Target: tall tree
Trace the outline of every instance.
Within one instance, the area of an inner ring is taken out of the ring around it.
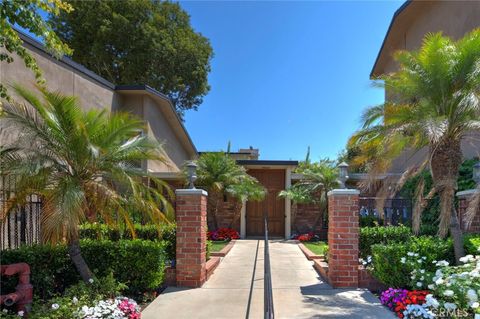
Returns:
[[[14,59],[13,55],[15,54],[23,60],[26,66],[33,71],[38,84],[43,84],[42,73],[35,60],[24,47],[23,43],[18,34],[13,28],[15,25],[27,30],[36,36],[42,39],[48,49],[57,57],[73,53],[67,45],[63,43],[52,29],[51,25],[42,18],[41,10],[53,16],[57,16],[62,12],[66,15],[70,13],[73,9],[71,5],[61,0],[9,0],[0,2],[0,49],[5,49],[0,52],[0,63],[11,63]],[[4,98],[7,97],[7,92],[6,83],[0,83],[0,97]]]
[[[230,228],[240,218],[242,203],[247,200],[253,200],[257,201],[263,199],[265,195],[265,191],[262,185],[253,177],[247,174],[245,168],[237,164],[234,159],[229,156],[228,153],[220,152],[209,152],[201,155],[197,161],[197,175],[198,177],[197,184],[208,191],[208,217],[209,227],[215,229],[219,228],[217,217],[221,208],[221,204],[227,195],[234,199],[234,215],[230,224]]]
[[[162,160],[160,145],[137,133],[144,128],[143,122],[128,115],[119,113],[111,114],[96,109],[86,112],[82,111],[75,97],[65,96],[58,93],[42,90],[42,96],[38,97],[32,92],[17,86],[15,90],[27,103],[6,103],[0,124],[8,129],[18,132],[17,138],[4,147],[1,153],[0,162],[2,174],[16,178],[16,192],[5,211],[0,211],[0,217],[4,218],[19,205],[23,204],[29,194],[37,194],[43,198],[41,225],[43,240],[54,243],[65,240],[68,246],[69,255],[84,281],[88,281],[92,277],[92,273],[82,257],[79,244],[79,225],[86,220],[98,220],[108,223],[123,223],[133,232],[132,222],[129,214],[133,209],[144,214],[155,223],[167,222],[173,215],[171,205],[163,195],[165,191],[170,192],[165,183],[150,175],[135,164],[144,160]],[[149,184],[145,183],[146,177],[150,180]]]
[[[170,96],[180,116],[188,109],[196,109],[201,104],[203,97],[209,90],[207,77],[210,70],[210,63],[213,53],[209,40],[191,28],[189,15],[176,3],[158,0],[125,0],[121,1],[105,0],[86,1],[80,0],[65,0],[76,8],[71,14],[50,15],[50,20],[56,33],[75,50],[71,58],[116,84],[146,84]]]
[[[434,193],[438,193],[441,200],[439,235],[445,238],[449,229],[454,241],[455,253],[457,260],[463,255],[463,247],[462,236],[454,206],[454,198],[457,187],[457,181],[462,160],[461,140],[469,133],[480,130],[480,30],[475,30],[456,42],[440,33],[427,34],[420,49],[412,52],[401,51],[394,54],[399,66],[399,71],[383,77],[385,88],[397,98],[382,105],[367,108],[363,116],[363,128],[351,138],[350,145],[358,146],[362,152],[360,160],[372,162],[371,173],[387,172],[393,160],[406,151],[415,152],[421,150],[428,149],[422,164],[409,168],[403,177],[421,172],[424,166],[429,166],[433,181],[433,189],[427,197],[432,197]],[[425,205],[422,196],[423,191],[420,186],[418,192],[418,199],[415,211],[417,215]],[[419,231],[418,216],[414,221],[414,230]],[[479,207],[471,207],[470,211],[479,209]]]

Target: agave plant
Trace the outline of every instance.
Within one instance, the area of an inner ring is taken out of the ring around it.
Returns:
[[[197,161],[197,184],[206,189],[209,193],[208,202],[208,221],[211,228],[217,229],[219,228],[217,217],[222,203],[227,195],[234,199],[234,215],[229,227],[232,227],[235,222],[240,218],[242,203],[247,200],[252,200],[256,201],[264,199],[265,191],[262,185],[253,177],[247,174],[245,168],[237,164],[234,159],[229,156],[228,153],[220,152],[210,152],[201,154]]]
[[[130,215],[132,209],[143,214],[156,224],[169,221],[173,214],[171,205],[163,194],[170,192],[167,185],[138,167],[137,163],[147,160],[162,160],[160,145],[139,134],[144,127],[142,121],[126,114],[116,113],[112,114],[102,110],[94,109],[84,113],[76,98],[41,89],[41,97],[19,86],[14,86],[15,91],[26,103],[12,102],[6,103],[0,121],[0,126],[10,132],[17,132],[6,141],[1,153],[1,173],[15,177],[17,189],[13,197],[1,215],[4,218],[18,206],[23,204],[29,194],[39,194],[43,199],[43,208],[41,218],[41,228],[44,241],[54,243],[66,241],[70,256],[83,280],[88,281],[93,275],[81,255],[79,244],[79,225],[86,220],[125,224],[133,233],[133,227]]]
[[[387,172],[396,158],[405,152],[420,156],[424,155],[421,161],[410,167],[405,171],[398,185],[409,176],[420,173],[426,166],[430,170],[433,180],[433,188],[427,198],[431,198],[436,192],[441,197],[441,205],[439,235],[445,238],[449,229],[454,239],[455,253],[457,260],[463,255],[462,237],[455,210],[454,197],[457,187],[457,180],[462,159],[461,141],[469,134],[480,131],[480,30],[475,30],[456,42],[440,33],[427,34],[420,49],[412,52],[402,51],[396,53],[395,58],[399,65],[399,70],[382,78],[385,89],[394,98],[384,104],[368,108],[363,115],[363,128],[356,133],[349,142],[351,146],[359,147],[362,153],[357,158],[357,162],[368,162],[371,168],[370,173],[375,174]],[[414,215],[414,230],[418,232],[420,219],[418,215],[425,206],[421,186],[417,193],[417,203]],[[468,210],[471,217],[479,210],[478,199],[474,199],[473,204]]]

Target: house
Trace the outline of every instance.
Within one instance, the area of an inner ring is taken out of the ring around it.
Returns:
[[[394,14],[369,77],[374,79],[382,75],[394,72],[398,66],[393,57],[394,52],[401,50],[415,50],[421,46],[424,36],[428,33],[440,32],[455,39],[461,38],[468,32],[480,27],[480,1],[432,1],[410,0],[404,3]],[[395,174],[402,173],[408,167],[419,162],[420,159],[424,158],[427,150],[423,150],[415,154],[406,152],[393,162],[390,173]],[[478,157],[480,153],[480,132],[471,132],[462,142],[462,151],[466,159]],[[387,101],[394,98],[387,90],[384,97]]]
[[[104,108],[110,111],[116,111],[129,112],[136,115],[145,121],[147,130],[143,133],[164,144],[164,151],[165,163],[150,161],[141,164],[143,168],[165,179],[174,179],[179,178],[179,173],[184,162],[193,159],[197,156],[197,151],[187,131],[167,96],[146,85],[115,85],[79,64],[66,57],[58,60],[50,55],[41,43],[27,35],[19,32],[26,48],[36,60],[38,65],[43,71],[43,75],[50,90],[59,91],[64,94],[77,96],[81,105],[86,110],[93,108]],[[0,70],[0,80],[4,85],[20,84],[30,89],[35,89],[35,79],[32,71],[25,67],[22,59],[16,57],[12,63],[2,63]],[[0,127],[0,140],[8,138],[9,132],[2,131]]]
[[[49,89],[78,97],[83,109],[102,108],[112,112],[120,111],[133,113],[146,122],[146,132],[141,132],[163,143],[166,163],[150,161],[141,164],[144,169],[169,182],[174,188],[183,187],[182,167],[185,162],[196,158],[199,154],[187,131],[167,96],[146,85],[115,85],[67,57],[57,60],[47,51],[41,43],[25,34],[18,32],[26,48],[34,57],[42,70]],[[298,229],[297,225],[291,225],[292,207],[289,199],[278,198],[278,193],[291,185],[293,169],[298,165],[297,161],[259,160],[259,150],[251,147],[230,153],[249,173],[256,178],[267,188],[267,197],[261,202],[243,203],[240,219],[234,221],[232,202],[226,199],[219,217],[219,227],[232,226],[238,230],[242,237],[262,236],[264,232],[263,227],[263,212],[269,211],[270,235],[274,237],[290,238],[292,230]],[[8,221],[1,225],[0,249],[18,246],[22,242],[37,242],[39,235],[38,223],[41,203],[36,196],[24,210],[24,214],[12,214]],[[19,83],[31,89],[35,89],[35,79],[31,71],[25,67],[21,58],[15,58],[12,64],[1,63],[0,78],[5,85]],[[298,221],[303,221],[302,229],[309,230],[308,226],[309,220],[314,220],[315,209],[305,210],[310,217],[303,217],[301,212]],[[0,127],[0,142],[7,140],[12,132],[7,132]],[[7,180],[2,178],[0,184],[1,189],[12,188]],[[21,229],[13,233],[6,230],[9,226],[13,229]],[[0,195],[0,204],[5,204],[5,198]],[[25,215],[25,220],[16,217]]]
[[[161,162],[150,160],[140,164],[143,168],[174,185],[182,185],[181,178],[181,169],[185,161],[191,160],[197,157],[197,150],[171,102],[167,96],[146,85],[115,85],[77,63],[66,57],[57,60],[49,54],[41,43],[25,34],[19,33],[25,47],[36,60],[38,65],[43,71],[43,75],[50,90],[59,91],[64,94],[77,96],[80,103],[85,110],[93,108],[102,108],[112,112],[119,111],[132,113],[144,120],[147,129],[141,134],[146,134],[163,144],[164,157],[165,161]],[[31,195],[28,203],[15,214],[10,214],[7,220],[0,223],[0,249],[17,247],[22,243],[31,243],[38,242],[40,235],[39,227],[41,208],[41,201],[37,196]],[[0,66],[0,81],[5,85],[20,84],[30,89],[35,89],[35,79],[32,71],[25,67],[23,60],[18,57],[14,57],[14,62],[10,63],[2,62]],[[14,191],[15,186],[13,179],[0,176],[0,205],[6,205],[8,190]],[[0,143],[4,143],[10,139],[14,132],[7,131],[0,127]],[[10,94],[15,98],[13,90],[9,90]]]

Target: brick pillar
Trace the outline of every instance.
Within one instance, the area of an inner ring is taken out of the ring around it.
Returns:
[[[458,192],[456,194],[459,200],[458,203],[458,208],[457,215],[458,213],[458,218],[462,231],[469,233],[480,233],[480,216],[477,214],[473,219],[469,225],[467,225],[466,219],[466,212],[472,198],[479,191],[476,189],[467,190]]]
[[[177,226],[176,235],[176,278],[177,286],[182,287],[201,287],[206,280],[206,253],[207,231],[207,192],[199,189],[178,189],[176,192],[176,222]]]
[[[336,189],[328,192],[328,212],[329,216],[328,233],[328,244],[329,248],[328,255],[328,275],[330,284],[335,288],[358,287],[359,247],[358,249],[359,235],[359,191],[354,189]]]

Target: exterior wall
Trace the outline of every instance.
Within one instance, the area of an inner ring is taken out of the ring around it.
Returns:
[[[146,95],[143,100],[143,118],[147,123],[149,136],[164,144],[164,154],[166,158],[166,162],[164,163],[156,161],[149,161],[146,168],[154,172],[178,172],[186,161],[191,159],[191,158],[183,146],[167,120],[164,113],[161,108],[170,107],[166,105],[162,105]]]
[[[97,81],[90,78],[59,60],[54,59],[45,53],[28,44],[24,45],[36,60],[38,65],[43,72],[43,76],[49,89],[55,91],[59,91],[67,95],[77,95],[83,108],[87,109],[94,108],[106,108],[110,110],[119,103],[119,99],[114,90],[113,85],[109,87]],[[0,69],[0,80],[3,84],[10,85],[16,83],[23,85],[30,89],[35,89],[35,78],[33,72],[25,66],[23,60],[17,56],[14,56],[14,61],[11,63],[2,62]],[[8,90],[13,97],[12,91]]]
[[[477,214],[473,219],[470,224],[466,224],[466,212],[469,205],[473,197],[477,190],[468,190],[470,191],[457,192],[457,196],[459,200],[458,205],[458,217],[461,229],[467,233],[480,233],[480,215]]]
[[[322,240],[327,238],[327,234],[328,228],[323,228],[323,214],[318,206],[313,204],[293,204],[292,207],[292,234],[301,234],[306,233],[312,231],[322,239]],[[318,218],[318,223],[314,229],[311,229],[317,220]]]
[[[219,228],[224,228],[222,227],[230,228],[234,229],[240,233],[240,220],[241,214],[240,207],[241,209],[241,204],[237,202],[234,198],[228,197],[227,196],[227,200],[220,203],[219,211],[217,215],[217,220]],[[236,209],[238,210],[236,215]]]
[[[383,73],[393,72],[397,69],[397,65],[390,56],[394,51],[402,49],[410,50],[419,48],[422,42],[424,35],[430,32],[437,32],[441,31],[445,34],[456,39],[460,38],[468,32],[480,26],[480,2],[476,1],[415,1],[406,10],[412,11],[399,14],[397,25],[392,26],[397,30],[392,30],[392,39],[386,43],[385,54],[388,55],[384,64]]]
[[[374,72],[386,74],[396,71],[398,67],[392,56],[395,51],[400,50],[413,50],[417,49],[421,46],[424,36],[430,32],[440,32],[455,39],[459,39],[469,32],[476,28],[480,27],[480,1],[414,1],[400,13],[393,25],[389,35],[385,42],[385,46],[378,62],[378,69]],[[394,173],[403,172],[406,167],[419,164],[425,157],[428,150],[424,149],[414,154],[411,152],[406,152],[396,159],[390,171]],[[480,132],[472,132],[469,136],[465,137],[462,143],[462,151],[465,159],[472,158],[478,155],[480,148]],[[395,98],[390,92],[385,91],[385,100],[394,100]]]

